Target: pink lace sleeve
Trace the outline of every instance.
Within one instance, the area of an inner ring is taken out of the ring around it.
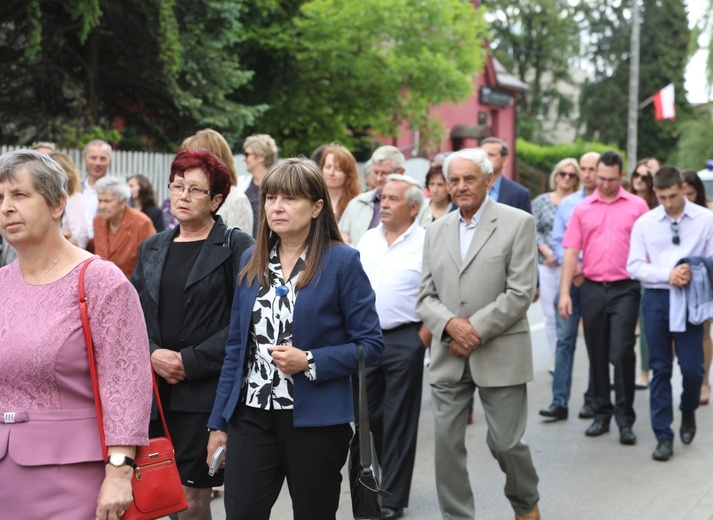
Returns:
[[[105,433],[107,445],[148,445],[148,427],[152,396],[152,373],[149,354],[148,338],[144,319],[138,296],[134,288],[119,269],[112,263],[97,258],[88,268],[85,277],[85,289],[89,305],[89,316],[94,346],[104,418]]]

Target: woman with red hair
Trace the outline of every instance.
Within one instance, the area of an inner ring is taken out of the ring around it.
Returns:
[[[174,444],[177,463],[189,508],[179,516],[182,520],[210,518],[211,488],[223,484],[222,471],[210,477],[206,463],[208,432],[206,428],[223,362],[230,315],[230,309],[242,254],[254,240],[241,230],[227,228],[217,213],[230,191],[231,185],[228,169],[222,160],[207,150],[184,149],[177,154],[171,166],[169,189],[172,213],[179,222],[177,227],[155,235],[141,244],[139,259],[132,281],[140,296],[148,331],[152,366],[158,376],[159,392],[168,425]],[[160,421],[152,421],[151,436],[160,435]]]
[[[350,200],[357,196],[361,191],[356,160],[350,151],[343,146],[333,143],[325,147],[320,164],[320,168],[324,176],[331,201],[332,208],[338,222]]]

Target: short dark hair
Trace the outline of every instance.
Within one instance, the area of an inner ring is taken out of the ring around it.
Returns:
[[[506,157],[509,155],[509,150],[506,142],[502,139],[494,137],[488,137],[483,140],[480,144],[481,148],[483,144],[488,144],[492,143],[501,145],[501,156]]]
[[[655,174],[653,181],[655,189],[667,189],[676,186],[682,189],[683,183],[683,179],[680,172],[677,168],[670,166],[661,167]]]
[[[610,167],[617,165],[619,168],[620,175],[623,171],[623,160],[621,155],[615,151],[611,150],[602,153],[599,158],[597,162],[597,168],[599,164],[603,164]]]
[[[173,182],[176,176],[183,177],[186,171],[193,169],[200,169],[207,176],[209,183],[209,188],[212,193],[211,198],[218,194],[222,194],[222,199],[215,211],[217,212],[225,201],[230,191],[231,185],[230,173],[224,161],[211,152],[205,149],[192,149],[188,148],[178,152],[172,163],[170,173],[169,182]]]
[[[695,190],[696,194],[694,202],[700,206],[707,207],[706,198],[705,186],[695,170],[683,170],[682,172],[683,183],[689,185]]]

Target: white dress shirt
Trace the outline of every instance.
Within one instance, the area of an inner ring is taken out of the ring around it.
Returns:
[[[416,221],[388,247],[385,235],[385,229],[382,223],[366,232],[358,243],[357,249],[359,250],[362,264],[376,294],[376,308],[382,329],[387,330],[409,323],[422,321],[416,312],[416,304],[419,292],[425,234],[425,230]]]
[[[669,275],[680,259],[687,257],[702,257],[713,258],[713,212],[686,200],[682,215],[678,218],[680,243],[676,246],[672,241],[674,234],[670,227],[674,221],[666,212],[663,206],[658,206],[637,219],[632,230],[630,249],[627,264],[627,269],[631,277],[642,282],[643,288],[658,289],[670,289]]]
[[[83,190],[82,195],[87,222],[87,228],[88,236],[90,239],[94,237],[93,222],[94,217],[97,213],[98,209],[98,196],[96,190],[90,186],[87,179],[83,184]]]
[[[469,248],[474,236],[477,224],[481,216],[486,205],[491,198],[488,194],[484,200],[480,207],[471,220],[471,224],[468,226],[459,209],[459,223],[460,245],[461,261],[465,260]]]

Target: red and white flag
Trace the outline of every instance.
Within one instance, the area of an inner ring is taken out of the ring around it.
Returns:
[[[674,101],[675,95],[675,86],[671,83],[658,92],[653,95],[653,102],[655,110],[655,119],[658,121],[665,119],[669,119],[671,120],[675,119],[675,105]]]

